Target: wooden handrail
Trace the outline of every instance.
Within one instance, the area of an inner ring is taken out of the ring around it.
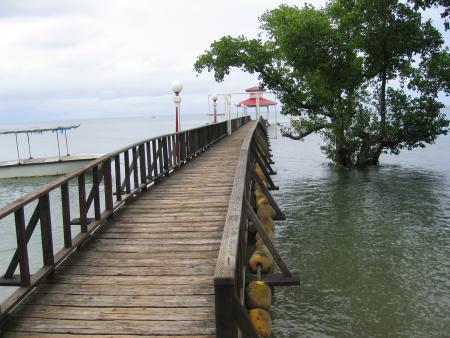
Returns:
[[[277,285],[299,285],[299,279],[298,274],[292,274],[276,249],[265,229],[256,215],[251,204],[253,186],[258,185],[269,202],[274,208],[276,215],[276,219],[285,219],[284,214],[270,195],[267,188],[255,171],[255,165],[259,164],[270,188],[276,188],[269,176],[270,156],[265,122],[262,118],[258,123],[254,125],[243,142],[235,175],[218,258],[214,278],[215,292],[216,330],[216,338],[235,338],[240,337],[239,332],[246,338],[259,338],[258,334],[250,320],[244,304],[244,293],[247,281],[246,276],[248,226],[250,221],[264,242],[282,273],[277,280]]]
[[[250,129],[242,145],[235,175],[219,253],[214,276],[216,321],[216,337],[221,338],[235,338],[239,336],[238,331],[245,332],[245,336],[257,338],[258,336],[254,328],[250,323],[246,311],[243,306],[245,283],[245,268],[248,222],[245,207],[249,200],[252,181],[251,171],[255,164],[255,157],[252,151],[254,143],[257,139],[255,136],[258,131],[265,133],[265,129],[262,129],[262,119]]]
[[[0,209],[0,221],[13,213],[17,240],[17,248],[5,274],[0,280],[0,286],[22,286],[0,305],[0,320],[14,306],[33,289],[34,285],[47,276],[65,259],[76,251],[78,247],[91,237],[91,234],[122,206],[128,200],[160,179],[228,134],[226,121],[151,138],[130,145],[105,155],[74,171],[32,192]],[[35,273],[31,274],[29,264],[29,255],[27,245],[38,222],[40,222],[43,262],[43,266]],[[51,210],[60,210],[62,214],[62,225],[65,245],[55,255],[53,251],[52,224]],[[74,178],[77,182],[77,209],[72,210],[70,199],[74,197],[69,192],[69,186]],[[249,116],[232,120],[232,130],[235,130],[250,120]],[[28,222],[25,218],[24,209],[36,200],[38,202]],[[50,193],[57,193],[61,196],[56,205],[50,205]],[[91,191],[86,190],[86,177],[93,175]],[[80,232],[73,238],[72,231],[75,224],[80,225]],[[93,206],[95,218],[88,218],[88,214]],[[20,275],[13,275],[19,266]],[[80,217],[78,219],[70,220],[74,216]],[[100,188],[102,184],[103,194]]]

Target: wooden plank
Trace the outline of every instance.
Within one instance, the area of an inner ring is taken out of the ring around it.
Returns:
[[[10,327],[12,331],[51,333],[92,334],[109,334],[113,332],[116,334],[131,334],[144,335],[153,334],[157,335],[166,334],[170,334],[174,335],[180,332],[180,329],[185,330],[193,334],[214,334],[215,329],[211,320],[201,321],[134,321],[116,320],[112,321],[71,320],[55,319],[33,318],[27,318],[26,320],[16,321],[14,326]]]
[[[44,285],[45,288],[41,287],[36,290],[34,294],[42,294],[42,297],[53,297],[54,294],[69,295],[113,296],[113,297],[119,294],[123,296],[156,296],[160,297],[164,296],[174,298],[178,296],[192,296],[205,295],[214,296],[214,290],[213,286],[207,287],[204,285],[190,286],[192,285],[185,285],[182,287],[176,287],[164,285],[158,285],[150,287],[143,285],[139,286],[131,285],[123,285],[115,286],[113,290],[104,287],[106,285],[88,285],[61,284],[57,285]]]
[[[141,266],[139,267],[133,267],[125,266],[127,267],[89,266],[76,265],[74,266],[64,266],[60,268],[60,273],[63,273],[67,275],[79,275],[102,276],[120,276],[124,275],[141,276],[198,276],[202,275],[207,276],[211,276],[215,268],[215,265],[203,266],[183,266],[185,267],[175,266],[170,267],[166,266],[146,267]]]
[[[118,308],[127,307],[186,307],[190,308],[201,307],[212,307],[214,303],[214,295],[192,295],[146,296],[138,296],[134,295],[130,296],[116,295],[80,295],[58,294],[53,294],[47,297],[40,294],[33,294],[27,301],[27,305],[41,305],[64,306],[93,307],[114,307]]]
[[[176,275],[172,276],[112,276],[107,278],[107,279],[101,276],[74,275],[58,275],[57,273],[54,279],[46,282],[51,283],[81,284],[86,285],[90,284],[103,285],[108,285],[112,287],[119,284],[148,285],[191,285],[213,283],[211,276],[180,276]]]
[[[222,230],[216,231],[207,231],[203,232],[193,231],[181,231],[177,232],[173,231],[165,232],[155,232],[157,233],[149,232],[97,232],[95,236],[96,238],[107,239],[147,239],[145,240],[152,239],[192,239],[208,238],[211,239],[221,239],[222,235]]]
[[[86,246],[88,249],[96,251],[111,252],[122,253],[127,252],[146,253],[150,254],[161,252],[167,253],[180,252],[186,253],[196,251],[207,251],[218,250],[221,244],[201,244],[197,245],[193,244],[177,245],[160,245],[157,247],[151,247],[147,245],[122,245],[118,244],[110,245],[100,245],[98,242],[95,246],[89,243]]]
[[[28,332],[9,332],[4,335],[4,338],[48,338],[74,338],[75,336],[71,334],[48,333]],[[140,335],[119,335],[115,334],[113,335],[109,334],[105,335],[97,334],[93,335],[87,334],[77,334],[76,337],[79,338],[134,338],[143,337]],[[215,335],[178,335],[174,336],[162,335],[145,335],[146,338],[215,338]]]
[[[32,318],[39,318],[60,319],[71,318],[74,320],[86,320],[86,318],[93,320],[131,320],[135,321],[139,320],[148,321],[171,320],[209,320],[213,319],[214,313],[214,309],[210,307],[184,308],[184,307],[123,307],[87,307],[26,305],[21,307],[20,311],[14,314],[15,317]]]
[[[43,337],[56,338],[74,338],[74,335],[68,334],[49,333],[25,332],[9,332],[3,337],[8,338],[39,338]],[[103,335],[95,334],[97,335],[81,334],[77,334],[76,337],[79,338],[134,338],[143,337],[140,335]],[[183,336],[178,335],[174,336],[160,335],[154,336],[156,335],[145,335],[146,338],[215,338],[215,335],[181,335]]]

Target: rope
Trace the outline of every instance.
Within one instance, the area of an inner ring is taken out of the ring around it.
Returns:
[[[259,264],[257,265],[257,269],[256,280],[259,281],[263,278],[261,277],[262,271],[261,273],[262,268],[261,264]]]

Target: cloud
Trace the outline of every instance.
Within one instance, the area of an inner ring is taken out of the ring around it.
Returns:
[[[2,0],[0,3],[0,17],[26,17],[41,16],[45,17],[62,15],[66,15],[70,13],[91,13],[93,9],[98,8],[104,1],[99,1],[79,0],[75,1],[59,0],[41,0],[37,1],[23,0]]]
[[[96,116],[137,115],[149,112],[167,113],[172,111],[170,84],[176,78],[184,82],[183,101],[184,111],[200,113],[207,111],[206,99],[209,92],[232,90],[241,90],[258,82],[255,76],[236,71],[221,84],[215,83],[211,74],[205,73],[197,77],[193,69],[193,65],[198,55],[208,48],[211,42],[226,34],[235,35],[257,36],[259,29],[258,17],[265,11],[282,3],[299,5],[298,1],[259,0],[239,1],[182,0],[160,1],[136,0],[41,0],[37,1],[21,0],[1,0],[0,5],[0,51],[0,122],[57,119]],[[313,4],[323,5],[326,1],[312,1]]]

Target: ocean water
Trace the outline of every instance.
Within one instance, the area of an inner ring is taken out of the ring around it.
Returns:
[[[271,312],[273,320],[273,336],[278,338],[317,337],[449,337],[450,328],[450,136],[441,136],[434,145],[395,156],[383,155],[380,167],[361,170],[338,171],[327,165],[327,160],[320,151],[321,138],[312,135],[302,142],[280,137],[278,129],[271,126],[270,134],[277,175],[273,177],[280,190],[272,193],[286,213],[288,220],[277,222],[276,244],[289,266],[300,273],[302,282],[300,287],[277,287]],[[70,153],[104,153],[138,140],[173,131],[172,117],[146,117],[121,119],[80,121],[82,126],[69,134]],[[48,181],[54,178],[0,180],[0,207]],[[4,271],[14,248],[15,236],[10,221],[0,222],[0,270]],[[55,134],[33,137],[33,157],[53,155],[57,153]],[[15,158],[15,141],[3,138],[0,144],[0,160]],[[37,268],[41,263],[38,232],[30,244],[32,267]],[[182,121],[183,127],[191,127],[208,122],[205,115],[188,116]],[[62,234],[59,226],[54,228],[55,248],[62,244]],[[13,289],[0,287],[0,296],[4,297]],[[22,138],[21,151],[26,155],[27,148]]]
[[[321,139],[313,135],[302,142],[279,138],[271,141],[277,175],[273,177],[281,189],[274,192],[275,198],[286,212],[287,220],[277,223],[276,244],[290,267],[301,274],[301,287],[277,287],[272,308],[274,337],[283,338],[312,337],[450,337],[450,135],[439,137],[436,144],[395,156],[383,155],[380,167],[361,170],[338,171],[327,165],[327,160],[320,151]]]

